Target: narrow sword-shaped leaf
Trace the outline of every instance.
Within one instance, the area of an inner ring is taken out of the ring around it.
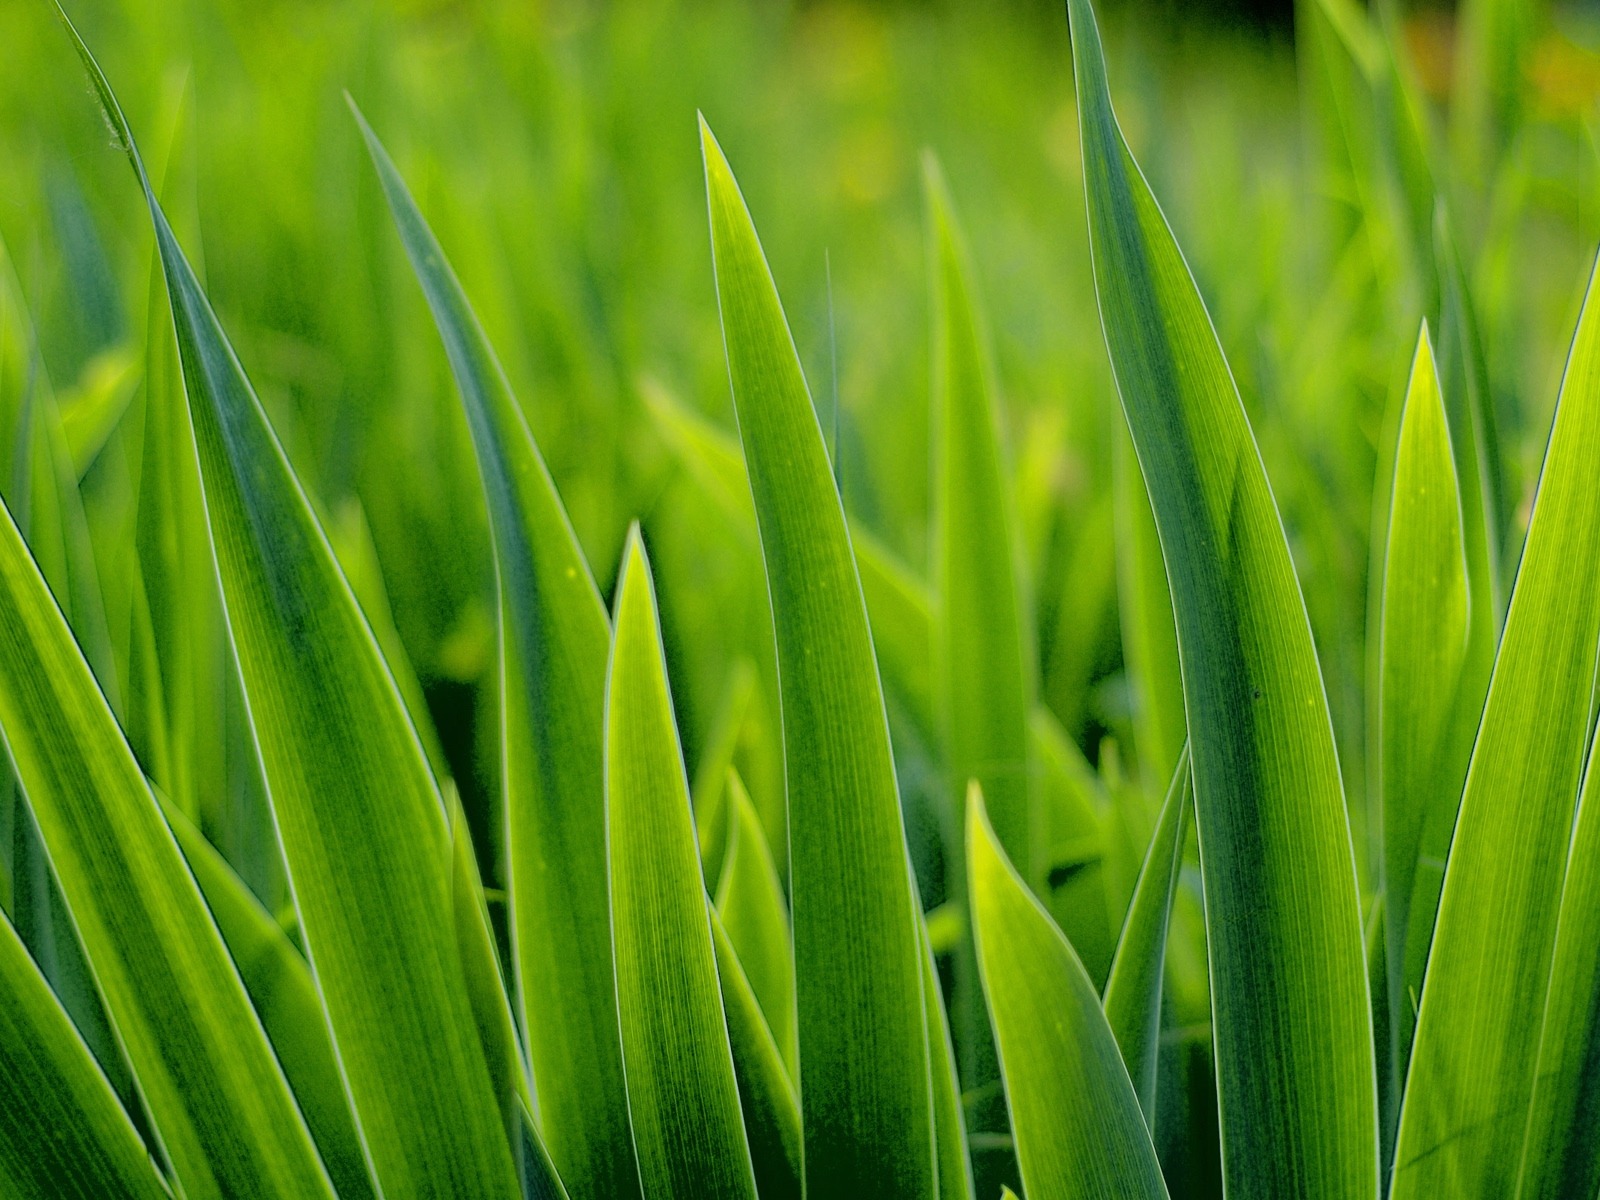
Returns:
[[[1154,1130],[1156,1076],[1167,931],[1182,864],[1186,822],[1192,789],[1186,746],[1179,759],[1130,903],[1104,991],[1103,1005],[1108,1023],[1116,1039],[1149,1127]]]
[[[1520,566],[1457,818],[1423,989],[1399,1129],[1392,1196],[1400,1200],[1444,1194],[1509,1196],[1515,1186],[1532,1087],[1563,883],[1589,726],[1600,625],[1600,490],[1593,486],[1592,447],[1600,441],[1600,310],[1593,274],[1571,347]]]
[[[1101,46],[1089,0],[1069,0],[1094,275],[1112,367],[1152,502],[1172,590],[1183,678],[1206,904],[1225,1180],[1231,1196],[1374,1196],[1378,1189],[1377,1101],[1370,1007],[1354,859],[1332,727],[1306,611],[1268,481],[1232,376],[1181,252],[1121,133],[1112,110]]]
[[[737,772],[728,770],[725,792],[730,809],[728,848],[715,896],[717,911],[765,1015],[791,1078],[798,1078],[798,1048],[794,1002],[794,974],[791,932],[781,883],[767,847],[760,820]]]
[[[1011,1126],[1024,1187],[1031,1200],[1067,1200],[1079,1197],[1166,1198],[1167,1192],[1139,1103],[1093,985],[1074,952],[1008,860],[985,816],[982,793],[974,786],[967,802],[967,841],[972,916],[983,988],[993,1020]]]
[[[933,540],[935,694],[953,811],[960,815],[969,779],[978,779],[1006,854],[1030,879],[1034,877],[1034,817],[1028,794],[1027,727],[1030,688],[1025,627],[1001,444],[998,400],[967,253],[944,182],[931,158],[926,165],[925,189],[931,227],[934,325],[933,388],[934,499]]]
[[[705,889],[648,565],[636,524],[629,534],[620,571],[607,687],[605,790],[618,1011],[630,1117],[642,1188],[647,1197],[755,1197],[756,1188],[722,1002]]]
[[[170,1166],[186,1196],[257,1195],[262,1188],[313,1197],[333,1194],[313,1144],[231,959],[151,793],[88,667],[6,509],[0,520],[0,730],[111,1020]]]
[[[1524,1200],[1559,1200],[1600,1195],[1600,741],[1595,742],[1590,752],[1563,891],[1533,1091],[1516,1195]]]
[[[531,432],[467,298],[388,155],[357,113],[398,231],[431,308],[463,399],[488,503],[499,590],[502,769],[507,826],[512,941],[520,1011],[546,1145],[566,1184],[576,1195],[635,1196],[639,1185],[628,1128],[609,934],[604,829],[602,722],[609,627],[604,606]]]
[[[94,59],[78,44],[105,112],[145,191],[168,287],[224,605],[274,817],[315,977],[379,1186],[396,1194],[467,1193],[489,1197],[515,1194],[513,1162],[462,976],[451,912],[451,854],[444,805],[394,681],[259,401],[154,197],[124,117]]]
[[[975,1194],[974,1177],[954,1046],[926,919],[921,922],[923,957],[923,989],[926,1008],[936,1144],[941,1200],[970,1200]]]
[[[1426,325],[1418,338],[1399,428],[1383,569],[1379,661],[1379,784],[1382,807],[1388,1010],[1395,1095],[1404,1076],[1443,874],[1477,717],[1464,690],[1472,606],[1461,501],[1449,427]]]
[[[808,1194],[931,1198],[937,1191],[928,1053],[915,899],[880,684],[851,542],[821,431],[775,286],[744,201],[725,158],[701,120],[715,274],[730,378],[757,516],[776,633],[789,798],[790,872]]]
[[[320,1151],[340,1200],[361,1200],[374,1195],[360,1134],[356,1127],[316,986],[307,964],[284,931],[215,848],[173,802],[162,801],[163,812],[214,917]]]
[[[10,923],[0,913],[0,1096],[0,1192],[17,1200],[167,1200],[170,1193],[112,1089]]]
[[[722,997],[739,1094],[758,1192],[762,1200],[798,1200],[803,1190],[803,1143],[799,1105],[792,1078],[727,931],[713,907],[711,921]]]

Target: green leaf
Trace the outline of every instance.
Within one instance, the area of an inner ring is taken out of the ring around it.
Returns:
[[[1186,827],[1185,821],[1192,790],[1186,746],[1181,753],[1123,924],[1104,993],[1103,1006],[1149,1127],[1154,1130],[1156,1073],[1161,1019],[1162,988],[1168,927],[1182,863]]]
[[[936,731],[933,673],[933,621],[927,587],[859,524],[851,522],[850,533],[883,686],[904,705],[920,733],[931,739]]]
[[[502,742],[512,936],[520,1011],[546,1145],[563,1179],[576,1196],[635,1197],[639,1184],[629,1135],[611,952],[604,829],[603,734],[605,667],[610,634],[606,613],[555,488],[517,401],[457,279],[385,151],[357,113],[395,223],[438,326],[465,408],[487,500],[498,577]]]
[[[851,542],[820,429],[776,290],[746,205],[721,150],[701,120],[714,266],[732,389],[760,531],[777,643],[789,801],[791,886],[808,1193],[932,1198],[937,1184],[915,889],[911,876],[883,701]]]
[[[1207,915],[1225,1180],[1230,1196],[1374,1196],[1379,1188],[1374,1048],[1354,858],[1330,718],[1304,604],[1270,488],[1235,384],[1183,256],[1115,121],[1090,0],[1069,0],[1094,274],[1111,364],[1151,498],[1171,583],[1185,695]]]
[[[339,1064],[309,967],[278,923],[193,823],[173,803],[162,801],[162,810],[209,907],[318,1146],[341,1200],[357,1200],[374,1195],[359,1132],[351,1113]]]
[[[170,1195],[139,1137],[95,1061],[9,922],[0,914],[0,1093],[7,1097],[0,1109],[0,1192],[19,1200],[163,1200]]]
[[[993,1021],[1017,1156],[1025,1191],[1032,1200],[1065,1200],[1076,1197],[1166,1197],[1167,1192],[1138,1100],[1093,985],[1075,953],[1007,859],[986,817],[981,791],[974,786],[967,801],[967,847],[973,924],[983,987]]]
[[[254,1193],[265,1186],[292,1195],[332,1195],[308,1133],[223,942],[135,760],[7,510],[0,522],[0,730],[104,1002],[174,1176],[190,1198]]]
[[[930,1066],[933,1089],[933,1108],[941,1200],[970,1200],[976,1194],[965,1117],[952,1037],[934,954],[932,935],[925,920],[921,928],[923,949],[923,987],[929,1043]]]
[[[1590,752],[1564,884],[1526,1137],[1523,1147],[1517,1195],[1525,1200],[1561,1200],[1566,1197],[1592,1197],[1600,1193],[1600,741],[1596,741]]]
[[[1600,621],[1600,491],[1593,482],[1592,449],[1600,440],[1600,324],[1593,276],[1570,351],[1529,529],[1456,822],[1422,995],[1399,1131],[1392,1195],[1398,1200],[1447,1194],[1510,1195],[1514,1187],[1528,1112],[1574,814],[1588,733]]]
[[[1404,1077],[1444,870],[1482,694],[1466,676],[1473,602],[1469,588],[1463,513],[1451,437],[1426,325],[1418,339],[1399,429],[1383,569],[1379,661],[1379,783],[1383,818],[1386,982],[1395,1088]]]
[[[755,1182],[736,1083],[684,766],[678,741],[652,584],[637,524],[630,531],[619,576],[606,704],[606,811],[619,1020],[631,1123],[643,1190],[649,1196],[755,1197]]]
[[[944,183],[931,157],[926,164],[925,189],[931,224],[934,329],[933,380],[934,507],[932,536],[935,691],[952,810],[960,815],[969,780],[978,779],[1003,846],[1029,879],[1034,878],[1034,811],[1029,798],[1027,759],[1030,681],[1013,521],[1009,515],[998,398],[966,248]]]
[[[797,1200],[802,1194],[803,1166],[803,1139],[798,1099],[791,1074],[727,932],[713,907],[711,921],[723,1004],[742,1110],[760,1200]]]
[[[80,41],[79,49],[112,126],[144,189],[167,282],[225,607],[265,778],[307,948],[378,1185],[386,1192],[468,1191],[485,1197],[514,1194],[513,1163],[460,968],[451,913],[451,854],[444,805],[391,674],[277,438],[159,206],[110,87]]]
[[[729,769],[724,793],[732,809],[727,852],[715,896],[716,908],[771,1029],[790,1077],[798,1080],[798,1045],[794,1004],[795,990],[790,926],[782,886],[755,809],[737,772]]]

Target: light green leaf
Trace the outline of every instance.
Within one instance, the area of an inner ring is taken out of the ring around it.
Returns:
[[[1600,740],[1591,749],[1565,878],[1531,1103],[1516,1195],[1524,1200],[1553,1200],[1600,1195]]]
[[[1134,1090],[1093,985],[1078,958],[1005,855],[985,815],[982,793],[974,786],[967,802],[967,847],[973,924],[983,987],[993,1021],[1016,1153],[1029,1200],[1065,1200],[1077,1197],[1166,1197],[1167,1192]]]
[[[1148,1126],[1154,1130],[1156,1077],[1166,941],[1172,906],[1182,865],[1187,813],[1192,793],[1187,747],[1183,747],[1135,888],[1104,992],[1103,1008],[1127,1067]]]
[[[473,1021],[451,919],[451,854],[444,805],[391,674],[257,398],[153,195],[127,125],[105,80],[80,42],[80,50],[108,118],[144,189],[166,277],[226,613],[298,916],[358,1120],[379,1185],[386,1192],[468,1191],[481,1196],[512,1195],[516,1187],[511,1153]]]
[[[693,777],[692,795],[698,840],[706,875],[720,880],[724,872],[734,822],[729,793],[729,781],[744,724],[755,695],[758,679],[753,664],[742,658],[734,664],[701,758]]]
[[[576,1196],[634,1197],[639,1185],[629,1136],[610,944],[604,831],[603,728],[605,665],[610,636],[606,613],[565,511],[517,401],[457,279],[384,149],[357,114],[400,236],[431,308],[463,399],[488,504],[498,579],[502,741],[512,935],[517,993],[545,1143],[563,1179]]]
[[[7,1098],[0,1106],[0,1192],[17,1200],[167,1200],[169,1193],[147,1151],[95,1061],[9,922],[0,914],[0,1094]]]
[[[755,1197],[755,1181],[741,1110],[708,915],[708,905],[666,671],[653,589],[637,525],[630,531],[619,576],[606,706],[606,811],[619,1020],[631,1123],[643,1190],[649,1196]]]
[[[1515,1182],[1528,1113],[1575,807],[1589,727],[1600,620],[1600,491],[1593,484],[1592,449],[1600,440],[1600,325],[1593,276],[1570,351],[1529,529],[1456,822],[1422,995],[1398,1137],[1392,1195],[1398,1200],[1441,1195],[1511,1195]]]
[[[970,1200],[976,1194],[965,1117],[952,1037],[934,954],[933,939],[925,919],[921,928],[923,949],[923,987],[929,1043],[930,1065],[933,1089],[933,1107],[941,1200]],[[961,921],[963,938],[967,922]]]
[[[1171,583],[1183,677],[1206,903],[1225,1182],[1231,1196],[1374,1196],[1379,1188],[1374,1048],[1354,858],[1330,719],[1306,611],[1262,462],[1226,361],[1181,252],[1115,121],[1090,0],[1069,0],[1094,273],[1111,363],[1151,499]]]
[[[0,730],[103,999],[171,1168],[186,1195],[194,1198],[254,1193],[263,1186],[294,1195],[332,1195],[312,1141],[223,943],[142,774],[7,510],[0,522]]]
[[[139,386],[138,357],[130,344],[119,344],[105,348],[86,363],[78,380],[58,397],[63,435],[76,477],[82,479],[125,413]]]
[[[722,152],[702,120],[714,266],[732,388],[758,520],[776,632],[788,785],[792,905],[808,1193],[932,1198],[937,1184],[916,903],[878,674],[851,542],[821,432],[777,293],[749,213]]]
[[[967,252],[945,185],[931,157],[926,164],[925,190],[931,228],[933,293],[933,424],[934,468],[932,537],[935,692],[952,811],[960,815],[969,780],[978,779],[1005,851],[1030,879],[1034,877],[1034,811],[1029,799],[1027,720],[1031,687],[1013,523],[1009,513],[998,398]]]
[[[176,806],[158,795],[166,819],[213,915],[321,1153],[340,1200],[357,1200],[374,1195],[359,1132],[352,1117],[341,1072],[310,968],[281,927],[207,839]]]
[[[790,926],[781,882],[767,847],[760,820],[737,772],[729,769],[724,793],[732,810],[727,853],[715,895],[716,908],[771,1029],[791,1079],[798,1079],[798,1045],[794,1004],[794,974]]]
[[[1482,695],[1470,696],[1472,680],[1465,678],[1472,614],[1461,499],[1449,428],[1426,325],[1418,338],[1399,428],[1383,569],[1379,672],[1379,781],[1383,819],[1386,960],[1392,1070],[1396,1096],[1405,1072],[1444,870]]]
[[[760,1200],[797,1200],[802,1195],[803,1149],[799,1104],[792,1077],[724,925],[713,907],[711,921],[723,1004],[742,1110]]]

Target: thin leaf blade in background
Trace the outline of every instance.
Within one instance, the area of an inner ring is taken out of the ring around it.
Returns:
[[[1512,1195],[1525,1134],[1562,893],[1589,727],[1597,647],[1600,643],[1600,490],[1594,487],[1589,451],[1600,439],[1600,312],[1592,274],[1563,378],[1531,520],[1457,817],[1423,989],[1399,1129],[1392,1196],[1397,1200],[1441,1194]]]
[[[1089,0],[1069,0],[1094,275],[1112,368],[1151,498],[1171,584],[1182,666],[1212,968],[1213,1023],[1227,1190],[1234,1196],[1376,1196],[1379,1171],[1375,1058],[1354,857],[1331,723],[1306,611],[1268,481],[1233,379],[1181,251],[1123,138],[1112,109],[1099,37]]]
[[[628,1129],[610,942],[604,834],[602,723],[609,624],[598,592],[537,446],[470,304],[388,155],[357,113],[395,223],[444,341],[470,425],[490,516],[499,585],[502,739],[513,954],[522,1029],[529,1053],[541,1131],[561,1177],[574,1193],[630,1197],[639,1186]]]
[[[779,298],[749,213],[725,158],[702,120],[701,127],[717,289],[730,377],[766,564],[777,642],[789,800],[791,914],[794,932],[807,1192],[931,1200],[938,1189],[915,887],[911,876],[881,690],[851,542],[824,442]]]
[[[992,1017],[1018,1161],[1027,1195],[1037,1200],[1108,1196],[1165,1199],[1167,1192],[1139,1103],[1095,990],[1080,961],[1003,852],[985,816],[981,792],[973,788],[967,803],[967,837],[972,918],[984,991]]]
[[[619,577],[606,708],[606,812],[619,1021],[633,1140],[646,1196],[756,1197],[756,1187],[722,1001],[705,888],[668,683],[652,582],[638,527],[628,537]]]

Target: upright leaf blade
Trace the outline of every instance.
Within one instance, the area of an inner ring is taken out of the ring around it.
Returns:
[[[1069,0],[1094,272],[1110,360],[1151,498],[1172,590],[1187,711],[1211,958],[1214,1029],[1226,1183],[1231,1196],[1374,1196],[1379,1188],[1374,1049],[1354,861],[1332,729],[1306,612],[1265,472],[1228,366],[1185,261],[1115,122],[1098,34],[1089,0]]]
[[[1074,952],[1006,857],[984,813],[981,791],[973,787],[967,803],[967,838],[972,918],[984,991],[993,1020],[1013,1135],[1025,1190],[1033,1200],[1066,1200],[1079,1197],[1165,1198],[1168,1192],[1133,1088],[1094,987]]]
[[[431,308],[463,399],[488,503],[499,590],[502,738],[512,935],[519,1004],[546,1144],[563,1179],[575,1195],[635,1196],[639,1185],[628,1128],[609,934],[604,822],[602,725],[609,623],[581,550],[525,419],[462,289],[384,149],[357,113],[398,231]]]
[[[1527,1121],[1561,897],[1588,732],[1600,629],[1600,490],[1593,486],[1592,448],[1600,439],[1600,311],[1593,274],[1571,348],[1520,566],[1457,818],[1422,995],[1400,1124],[1392,1196],[1399,1200],[1443,1194],[1512,1195]]]
[[[264,412],[154,196],[125,120],[103,76],[80,41],[79,48],[105,110],[144,190],[167,283],[226,615],[300,922],[356,1113],[379,1185],[398,1194],[463,1191],[488,1197],[515,1194],[513,1163],[458,960],[451,911],[451,854],[443,804],[420,744],[379,649]]]
[[[1186,747],[1180,756],[1135,888],[1107,980],[1103,1001],[1107,1021],[1115,1037],[1149,1127],[1154,1130],[1156,1077],[1165,953],[1170,916],[1182,864],[1187,812],[1193,792]]]
[[[849,534],[822,436],[776,290],[747,208],[724,156],[702,121],[714,265],[732,388],[758,520],[776,631],[789,795],[791,886],[808,1193],[932,1198],[937,1184],[916,904],[878,675]]]
[[[106,1079],[9,922],[0,913],[0,1094],[7,1098],[0,1106],[0,1191],[17,1200],[168,1200],[169,1191]]]
[[[636,525],[629,533],[619,578],[606,708],[606,812],[619,1020],[631,1123],[643,1190],[648,1196],[756,1197],[755,1183],[723,1007],[687,779],[678,742],[648,564]]]

